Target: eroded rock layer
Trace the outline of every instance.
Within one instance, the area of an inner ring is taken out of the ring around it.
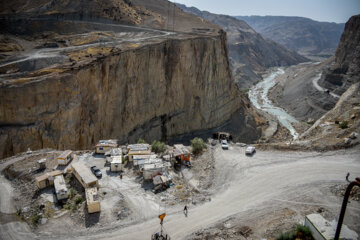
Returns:
[[[140,136],[148,140],[158,139],[167,140],[174,136],[202,129],[208,129],[219,125],[231,117],[233,113],[243,107],[243,115],[247,113],[238,92],[231,79],[228,62],[224,34],[217,37],[200,37],[183,40],[169,40],[153,45],[113,54],[98,59],[85,66],[58,74],[52,74],[29,80],[24,79],[10,82],[0,88],[0,121],[1,125],[0,134],[0,156],[6,156],[23,151],[29,147],[35,149],[48,147],[62,149],[68,148],[77,149],[89,148],[98,140],[104,138],[117,138],[123,141],[136,141]],[[256,130],[252,135],[248,140],[256,136]]]

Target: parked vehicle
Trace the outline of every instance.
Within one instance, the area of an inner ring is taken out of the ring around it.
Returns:
[[[101,173],[100,169],[95,166],[93,166],[92,165],[91,170],[96,177],[101,178],[102,177],[102,173]]]
[[[228,144],[227,140],[221,140],[221,145],[222,149],[223,149],[226,150],[224,149],[228,150]]]
[[[251,155],[255,153],[256,151],[254,146],[250,146],[246,148],[245,153],[247,155]]]

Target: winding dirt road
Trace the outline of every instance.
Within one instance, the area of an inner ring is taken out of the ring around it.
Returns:
[[[228,151],[224,151],[217,145],[215,151],[216,167],[216,176],[214,176],[213,197],[211,201],[200,206],[190,206],[189,215],[186,219],[181,210],[177,212],[168,214],[165,219],[164,227],[173,239],[183,239],[189,234],[223,220],[235,214],[246,219],[249,210],[263,208],[270,202],[274,204],[291,203],[293,194],[300,194],[296,189],[312,189],[312,186],[321,183],[344,183],[344,176],[348,171],[353,177],[360,176],[360,147],[350,149],[324,153],[312,152],[291,152],[259,151],[252,157],[245,157],[243,148],[232,145]],[[103,230],[92,232],[65,233],[61,236],[55,236],[50,233],[39,236],[35,236],[24,227],[22,223],[9,223],[1,226],[2,239],[24,239],[24,235],[28,239],[111,239],[150,239],[151,234],[159,230],[159,221],[155,216],[147,221],[119,229]],[[291,204],[309,204],[332,207],[340,210],[341,201],[331,203],[325,196],[314,202],[295,202]],[[348,207],[360,217],[360,203],[353,201]]]

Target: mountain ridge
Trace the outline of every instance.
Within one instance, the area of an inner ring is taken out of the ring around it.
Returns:
[[[194,7],[187,7],[182,4],[176,4],[186,12],[195,14],[205,20],[218,25],[224,29],[227,35],[229,54],[233,75],[240,88],[244,89],[249,88],[256,82],[261,80],[261,73],[270,67],[281,66],[287,66],[307,61],[309,60],[297,53],[282,46],[269,39],[265,39],[258,33],[248,25],[245,21],[239,20],[234,17],[226,15],[214,14],[206,11],[202,11]]]
[[[345,23],[321,22],[313,20],[309,18],[301,17],[275,16],[234,16],[238,19],[246,21],[249,25],[266,38],[270,39],[302,54],[307,56],[316,55],[330,56],[334,54],[339,43],[341,35],[344,29]]]

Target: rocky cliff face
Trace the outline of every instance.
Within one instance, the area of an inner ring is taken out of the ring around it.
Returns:
[[[89,148],[98,140],[104,138],[117,138],[123,141],[135,141],[140,137],[150,140],[157,139],[167,140],[172,137],[197,130],[219,126],[232,116],[237,110],[242,109],[242,116],[246,115],[247,111],[231,79],[227,57],[224,34],[215,38],[201,37],[182,40],[170,40],[154,45],[113,54],[96,60],[86,66],[61,73],[29,80],[14,80],[0,87],[0,147],[0,156],[4,157],[30,148],[35,149],[48,147],[62,149],[68,148],[77,149]],[[248,125],[254,130],[251,138],[241,138],[248,141],[257,135],[254,122]],[[253,119],[249,115],[240,128],[245,128],[246,122]]]
[[[248,101],[239,91],[231,76],[226,45],[226,34],[217,26],[195,16],[182,11],[173,4],[164,0],[149,0],[97,1],[93,0],[71,1],[43,0],[39,1],[17,0],[5,4],[5,8],[0,12],[1,24],[0,33],[8,41],[19,44],[19,51],[9,51],[4,47],[0,55],[0,158],[31,149],[47,148],[66,149],[90,149],[99,139],[116,138],[123,143],[136,141],[141,137],[148,141],[159,140],[170,142],[175,139],[184,140],[197,136],[209,137],[213,131],[223,130],[231,131],[236,140],[247,142],[255,141],[262,133],[257,127],[258,116],[251,109]]]
[[[351,17],[346,24],[345,29],[343,33],[338,47],[336,51],[335,58],[334,62],[325,73],[320,83],[325,87],[330,89],[338,94],[344,93],[351,85],[360,81],[360,15],[356,15]]]
[[[246,22],[230,16],[215,14],[205,11],[201,11],[194,7],[187,7],[181,4],[176,4],[185,11],[196,15],[206,20],[222,27],[227,32],[229,53],[233,76],[242,89],[250,88],[254,83],[261,80],[261,73],[270,67],[279,66],[287,66],[307,61],[307,59],[293,51],[286,48],[269,39],[265,39],[258,33],[251,28]]]

